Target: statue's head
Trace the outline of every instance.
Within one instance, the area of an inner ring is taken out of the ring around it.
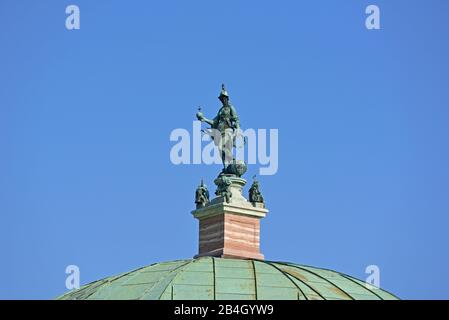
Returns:
[[[222,84],[222,87],[219,97],[218,96],[219,100],[224,104],[222,105],[227,105],[229,101],[229,96],[225,88],[224,84]]]

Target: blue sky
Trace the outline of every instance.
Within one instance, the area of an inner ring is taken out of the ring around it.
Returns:
[[[448,0],[415,1],[316,1],[104,1],[0,0],[0,299],[49,299],[65,292],[65,266],[74,264],[80,267],[82,284],[155,262],[192,257],[197,251],[197,223],[192,216],[194,190],[202,176],[210,187],[220,166],[192,165],[174,166],[170,161],[170,132],[177,127],[190,129],[198,104],[211,117],[220,105],[217,96],[221,83],[225,81],[244,128],[279,128],[279,173],[258,178],[270,212],[262,223],[262,250],[267,259],[287,261],[334,269],[365,279],[365,267],[372,264],[380,266],[381,286],[402,298],[449,299],[449,39]],[[365,28],[365,7],[371,3],[381,7],[381,30],[370,31]],[[65,28],[65,6],[74,3],[81,9],[81,30],[69,31]],[[259,168],[252,164],[246,177],[251,177]]]

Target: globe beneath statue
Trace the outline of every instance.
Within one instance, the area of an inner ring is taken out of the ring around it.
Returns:
[[[236,177],[241,177],[247,170],[247,166],[244,161],[240,160],[233,160],[233,162],[227,166],[225,170],[224,171],[225,174],[230,174],[238,176]]]

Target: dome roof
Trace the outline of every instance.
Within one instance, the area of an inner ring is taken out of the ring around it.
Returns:
[[[86,285],[77,290],[68,292],[56,299],[106,299],[195,300],[222,300],[226,299],[233,300],[241,299],[256,300],[276,299],[287,300],[341,300],[383,300],[398,299],[397,297],[381,289],[371,289],[366,287],[364,282],[344,274],[329,270],[290,263],[255,260],[230,259],[226,258],[203,257],[198,259],[180,260],[158,263],[143,267],[133,271],[106,278]]]

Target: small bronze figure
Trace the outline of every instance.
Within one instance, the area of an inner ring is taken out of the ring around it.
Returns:
[[[249,201],[253,203],[264,203],[264,200],[259,188],[259,183],[256,179],[256,176],[253,176],[253,182],[249,190]]]
[[[231,199],[232,195],[232,192],[230,191],[231,181],[228,177],[224,175],[220,175],[216,180],[215,182],[217,185],[217,189],[215,193],[217,196],[221,196],[224,197],[226,202],[229,203]]]
[[[203,207],[207,205],[209,202],[209,192],[206,185],[204,183],[202,179],[201,182],[201,183],[196,190],[195,195],[195,201],[197,208]]]

